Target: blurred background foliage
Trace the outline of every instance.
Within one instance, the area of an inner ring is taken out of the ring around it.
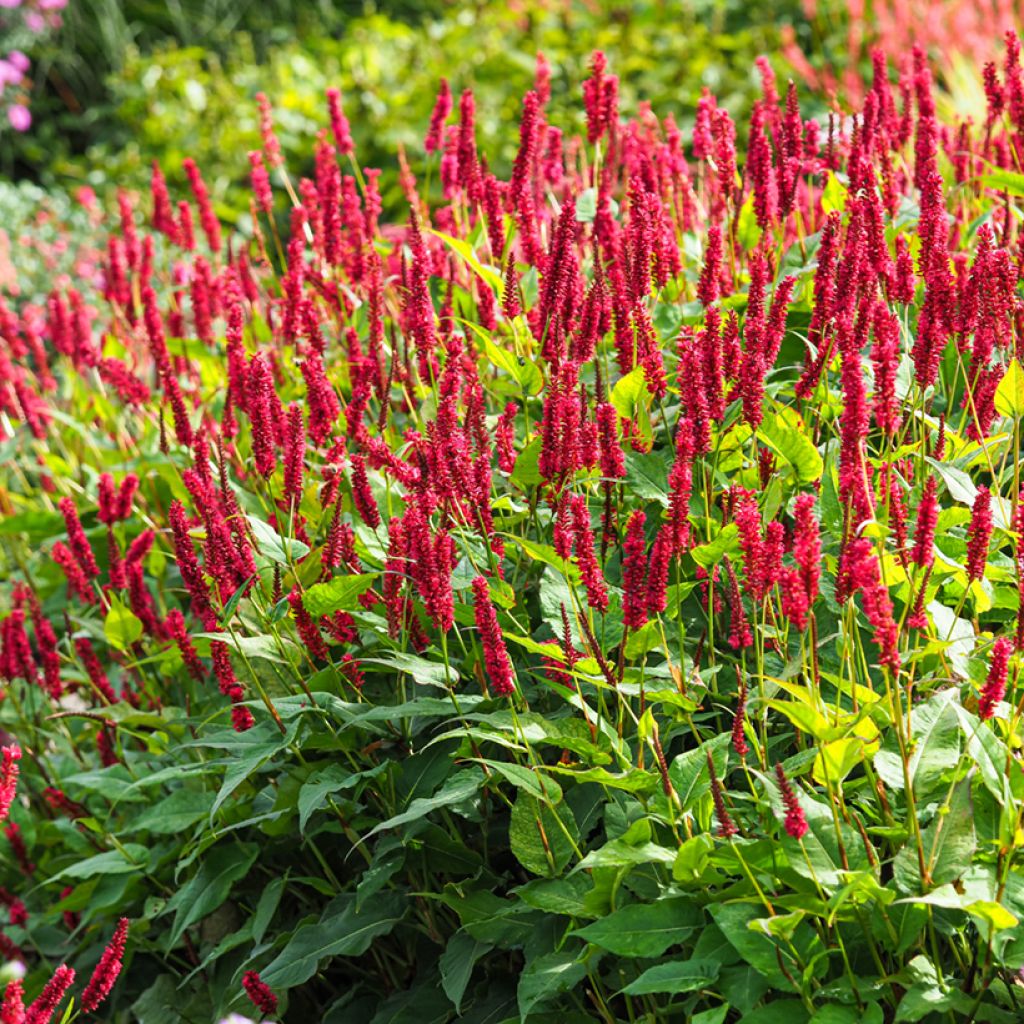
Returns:
[[[624,108],[648,99],[660,117],[672,112],[685,130],[703,87],[709,86],[742,122],[759,87],[753,60],[760,53],[778,54],[780,25],[791,25],[803,46],[820,50],[817,29],[805,20],[799,0],[693,0],[628,3],[528,0],[513,3],[409,2],[354,3],[349,0],[71,0],[63,28],[36,59],[33,131],[21,137],[8,132],[0,143],[0,169],[9,177],[27,177],[45,186],[89,185],[102,195],[113,186],[146,187],[151,159],[159,159],[171,181],[180,180],[182,158],[197,159],[229,220],[246,210],[247,151],[260,145],[255,94],[263,90],[272,100],[279,133],[293,174],[307,170],[311,133],[326,123],[324,88],[341,87],[363,165],[393,169],[398,143],[417,156],[441,76],[448,78],[455,93],[471,85],[478,95],[479,136],[491,147],[499,137],[505,147],[498,158],[512,159],[520,98],[532,84],[536,51],[543,50],[552,66],[552,122],[573,129],[579,116],[578,90],[592,49],[603,49],[621,80]]]

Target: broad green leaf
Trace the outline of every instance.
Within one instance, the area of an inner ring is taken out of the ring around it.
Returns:
[[[609,400],[621,417],[632,420],[637,417],[638,408],[645,407],[650,400],[650,393],[647,386],[645,373],[643,367],[638,365],[627,374],[618,380],[610,392]]]
[[[283,735],[272,721],[263,722],[242,733],[231,733],[219,741],[209,737],[195,745],[222,746],[231,755],[221,787],[212,805],[210,812],[211,820],[223,803],[239,786],[273,756],[293,742],[301,719],[295,718],[287,726]]]
[[[207,790],[180,788],[175,790],[166,798],[152,805],[131,823],[131,832],[148,832],[154,835],[171,835],[184,832],[208,814],[213,802],[214,794]]]
[[[992,901],[975,901],[964,908],[971,914],[984,922],[987,927],[993,931],[1015,928],[1019,923],[1018,918],[998,902]]]
[[[148,849],[138,844],[123,844],[119,849],[106,852],[81,860],[53,876],[53,881],[65,879],[87,879],[102,875],[111,875],[135,873],[145,868],[149,855]]]
[[[564,803],[552,807],[530,795],[527,790],[520,788],[508,822],[511,852],[526,869],[536,875],[551,876],[560,873],[572,859],[579,832],[572,810]]]
[[[487,766],[514,786],[537,798],[553,804],[559,803],[562,798],[562,790],[558,783],[546,774],[512,762],[504,762],[485,758],[471,759]]]
[[[271,563],[286,564],[297,561],[309,553],[309,546],[298,540],[282,536],[274,527],[257,517],[247,516],[260,556]]]
[[[763,933],[752,931],[748,926],[750,921],[762,916],[763,908],[757,905],[742,903],[722,903],[709,905],[708,910],[715,923],[742,959],[772,983],[775,988],[788,992],[793,991],[793,987],[779,966],[777,951],[779,947]],[[789,952],[781,949],[782,960],[792,976],[796,967]],[[796,977],[801,973],[796,968]]]
[[[981,176],[981,182],[985,187],[1018,196],[1024,196],[1024,174],[1000,168]]]
[[[782,999],[766,1003],[744,1014],[737,1024],[804,1024],[808,1019],[808,1012],[803,1003],[792,999]]]
[[[366,834],[367,839],[381,831],[389,829],[418,820],[435,810],[463,802],[472,798],[479,790],[484,780],[483,772],[478,769],[465,769],[452,775],[432,797],[414,799],[406,810],[378,824]]]
[[[568,947],[559,951],[538,957],[530,961],[521,974],[517,990],[518,1005],[522,1019],[526,1020],[536,1006],[557,995],[570,991],[586,976],[586,966],[577,960],[577,952]]]
[[[908,766],[909,774],[914,793],[918,801],[932,791],[942,778],[957,762],[960,756],[960,725],[955,705],[956,690],[944,690],[932,695],[924,702],[914,707],[911,713],[911,732],[913,744]],[[890,741],[877,752],[874,758],[875,769],[887,786],[902,790],[905,785],[903,763],[894,741]]]
[[[615,911],[606,917],[577,930],[575,934],[591,943],[618,955],[643,958],[660,956],[670,947],[683,941],[699,927],[703,916],[698,905],[686,898],[662,898],[658,902],[647,904],[632,904]]]
[[[466,240],[454,237],[434,229],[428,229],[433,234],[440,239],[467,264],[492,288],[496,295],[502,295],[503,283],[500,273],[491,266],[483,264],[477,256],[472,247]],[[495,257],[500,259],[500,254],[495,254]]]
[[[655,863],[673,865],[675,858],[675,851],[650,841],[633,845],[621,839],[611,841],[598,849],[589,852],[574,870],[589,869],[604,867],[621,867]]]
[[[549,879],[537,879],[516,888],[513,893],[529,906],[549,913],[577,917],[586,916],[583,899],[592,887],[592,881],[584,874],[574,874],[565,878]]]
[[[911,841],[899,851],[893,863],[893,877],[899,889],[908,894],[923,893],[934,887],[959,880],[970,868],[977,846],[973,815],[970,779],[964,779],[956,785],[947,808],[942,807],[922,834],[921,838],[926,876],[922,880],[916,845]]]
[[[929,457],[925,459],[936,471],[945,484],[954,500],[967,505],[972,505],[977,495],[977,487],[965,471],[946,462]]]
[[[288,879],[287,873],[272,880],[263,891],[251,920],[253,940],[257,943],[261,942],[281,900]]]
[[[336,612],[353,610],[360,607],[357,599],[371,589],[378,574],[363,574],[338,576],[326,582],[314,584],[303,593],[303,604],[307,612],[315,618],[332,615]]]
[[[677,994],[699,990],[713,984],[718,977],[720,966],[716,961],[692,959],[690,960],[660,964],[648,969],[621,991],[625,994],[632,995],[659,994],[660,993]]]
[[[820,478],[823,471],[823,462],[821,456],[805,432],[797,427],[786,424],[776,415],[767,415],[757,431],[757,437],[792,466],[800,482],[809,483]]]
[[[531,559],[552,566],[565,577],[575,583],[580,582],[580,573],[578,567],[568,560],[562,558],[552,546],[546,544],[535,542],[525,537],[515,535],[511,535],[509,539],[514,543],[518,544]]]
[[[234,883],[244,877],[257,857],[258,847],[254,844],[240,844],[224,841],[206,852],[195,875],[175,892],[164,908],[164,913],[176,912],[168,940],[169,947],[174,948],[185,929],[199,921],[224,903]]]
[[[1012,358],[995,392],[994,401],[997,411],[1005,416],[1018,417],[1024,416],[1024,369],[1016,358]]]
[[[297,806],[299,813],[299,831],[303,833],[310,816],[325,804],[328,796],[336,792],[356,786],[360,781],[378,776],[387,769],[388,765],[386,760],[366,772],[353,772],[347,763],[334,763],[311,774],[303,784],[299,792]]]
[[[669,776],[679,798],[681,807],[684,812],[690,810],[701,797],[710,793],[710,778],[707,761],[707,752],[711,752],[716,774],[721,780],[728,767],[730,735],[723,733],[706,742],[699,747],[674,757],[669,769]]]
[[[492,948],[491,944],[480,942],[461,929],[452,936],[439,960],[442,988],[455,1007],[456,1012],[460,1012],[462,999],[476,963],[478,959]]]
[[[524,490],[542,482],[543,478],[539,470],[539,458],[541,450],[541,439],[538,437],[528,443],[519,453],[516,459],[510,479],[514,485]]]
[[[397,893],[382,893],[356,910],[354,895],[345,894],[328,903],[317,922],[300,925],[280,953],[261,973],[263,980],[273,989],[285,990],[304,983],[316,973],[322,961],[334,956],[357,957],[365,953],[375,938],[391,931],[406,912],[406,899]]]
[[[409,674],[417,684],[435,686],[446,690],[449,685],[458,681],[458,675],[453,669],[446,669],[442,661],[434,661],[408,651],[395,650],[382,652],[373,656],[360,656],[360,666],[380,665]]]
[[[738,535],[738,528],[735,522],[731,522],[719,531],[713,540],[705,544],[697,545],[691,549],[689,553],[696,563],[709,570],[720,563],[723,557],[733,554],[739,550]]]
[[[112,646],[121,651],[126,651],[140,638],[143,632],[143,625],[140,619],[115,595],[109,595],[110,606],[104,620],[104,634],[107,640]]]

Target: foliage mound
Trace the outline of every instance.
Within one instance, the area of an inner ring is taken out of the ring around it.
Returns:
[[[28,973],[8,989],[3,1020],[19,1020],[22,985],[39,1023],[71,992],[63,1020],[96,1007],[110,1021],[205,1021],[250,1007],[281,1021],[693,1021],[702,1024],[1019,1019],[1024,933],[1020,654],[1022,557],[1020,212],[1024,77],[1013,35],[1003,69],[985,69],[989,111],[984,124],[940,122],[925,57],[917,51],[893,84],[884,59],[857,115],[805,121],[793,86],[781,98],[767,62],[741,155],[732,118],[706,93],[687,135],[647,107],[621,117],[617,81],[599,52],[583,89],[586,138],[548,123],[549,67],[539,61],[508,181],[477,150],[474,94],[441,92],[422,148],[398,161],[408,217],[384,224],[376,174],[361,166],[339,94],[329,92],[309,180],[288,177],[268,103],[261,108],[263,147],[249,154],[257,235],[251,245],[223,230],[199,165],[184,163],[189,190],[171,194],[158,166],[143,210],[125,193],[109,225],[100,287],[56,285],[43,305],[0,309],[4,464],[3,775],[3,955]]]

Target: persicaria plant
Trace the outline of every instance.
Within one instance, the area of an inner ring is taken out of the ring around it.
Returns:
[[[280,1021],[690,1021],[702,1023],[1020,1020],[1024,937],[1022,714],[1022,257],[1024,72],[1012,33],[1002,63],[978,72],[988,100],[983,122],[945,120],[923,52],[874,59],[874,79],[857,109],[807,117],[801,92],[758,61],[763,91],[746,126],[706,91],[687,130],[648,107],[621,112],[615,69],[594,53],[576,124],[549,124],[551,70],[542,57],[522,107],[517,155],[506,175],[478,140],[474,92],[442,82],[421,150],[405,149],[386,173],[362,166],[339,91],[329,91],[305,177],[293,176],[276,141],[272,99],[259,97],[260,140],[238,160],[252,172],[252,234],[220,222],[215,184],[189,159],[179,195],[155,163],[149,196],[122,195],[109,220],[102,288],[53,287],[43,314],[0,306],[0,405],[8,470],[0,494],[5,606],[0,630],[3,955],[12,974],[0,1017],[33,1024],[97,1013],[111,1021],[215,1020],[237,1012]]]

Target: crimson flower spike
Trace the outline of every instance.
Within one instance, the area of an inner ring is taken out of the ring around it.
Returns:
[[[784,827],[787,834],[796,840],[800,840],[808,831],[807,821],[791,783],[787,778],[781,763],[776,763],[775,771],[785,811]]]
[[[94,1011],[107,997],[112,989],[121,970],[126,944],[129,922],[127,918],[121,918],[109,943],[102,954],[92,975],[81,996],[81,1011],[88,1013]]]
[[[729,815],[724,799],[720,782],[716,774],[711,751],[707,750],[707,763],[715,812],[718,823],[718,836],[728,839],[738,834],[739,830]]]
[[[276,1013],[278,1002],[277,998],[270,988],[261,978],[257,971],[249,970],[243,975],[242,984],[247,996],[256,1008],[264,1015],[272,1015]]]
[[[487,580],[481,576],[474,579],[472,586],[474,596],[476,625],[480,633],[484,654],[484,662],[489,689],[497,696],[506,696],[512,694],[516,688],[509,658],[490,596]]]
[[[48,1024],[66,992],[75,979],[75,971],[66,965],[61,965],[47,983],[40,995],[27,1009],[23,1024]]]
[[[1005,695],[1009,661],[1013,648],[1012,642],[1007,637],[999,637],[993,646],[987,678],[979,696],[978,713],[981,720],[988,720],[994,716],[996,707]]]

